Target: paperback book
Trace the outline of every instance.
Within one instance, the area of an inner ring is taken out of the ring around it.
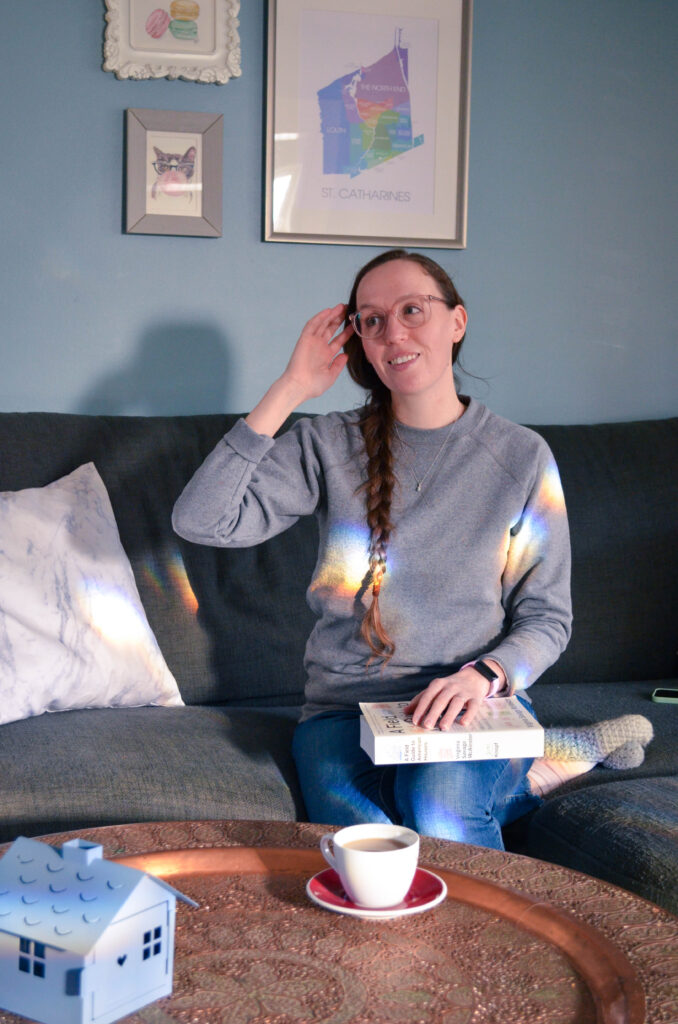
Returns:
[[[404,712],[407,702],[361,702],[360,737],[361,746],[375,764],[393,764],[494,759],[544,756],[544,729],[521,704],[516,696],[485,700],[469,729],[456,721],[447,732],[436,728],[432,730],[416,726]]]

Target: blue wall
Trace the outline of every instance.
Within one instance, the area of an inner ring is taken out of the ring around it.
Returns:
[[[22,0],[3,10],[0,74],[3,101],[0,287],[2,302],[0,409],[164,414],[247,410],[281,369],[303,322],[317,309],[344,299],[355,270],[377,251],[369,247],[283,244],[261,242],[265,19],[265,0],[244,0],[241,13],[242,77],[220,87],[174,81],[121,81],[100,69],[104,23],[101,0]],[[430,251],[454,277],[471,313],[466,353],[468,390],[502,414],[524,422],[581,422],[678,414],[678,305],[675,298],[678,237],[676,98],[678,94],[678,3],[667,0],[476,0],[474,16],[468,248]],[[218,112],[224,115],[224,237],[216,240],[122,234],[123,121],[128,106]],[[309,409],[353,406],[360,395],[344,380]]]

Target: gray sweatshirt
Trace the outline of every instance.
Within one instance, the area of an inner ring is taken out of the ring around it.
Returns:
[[[369,533],[365,520],[364,492],[356,493],[365,476],[365,454],[356,411],[304,418],[276,440],[254,433],[241,419],[204,461],[176,503],[172,525],[181,536],[196,543],[228,547],[251,547],[283,531],[304,515],[315,515],[319,526],[319,552],[306,599],[318,619],[306,645],[305,667],[307,675],[305,717],[323,710],[356,707],[358,700],[408,700],[435,677],[450,674],[471,659],[485,655],[497,661],[505,671],[511,692],[525,689],[555,661],[568,643],[571,625],[569,532],[562,490],[554,458],[541,436],[492,413],[474,399],[451,429],[419,430],[399,424],[393,447],[397,478],[392,509],[394,525],[380,597],[381,620],[395,644],[395,655],[386,665],[374,660],[358,629],[371,598],[368,561]]]

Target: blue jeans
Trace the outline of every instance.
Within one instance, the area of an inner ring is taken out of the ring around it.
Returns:
[[[293,752],[307,811],[310,821],[344,826],[358,823],[377,822],[404,824],[421,834],[503,850],[501,827],[540,805],[540,798],[532,794],[526,776],[533,759],[492,760],[375,766],[359,745],[359,711],[327,711],[297,725],[293,743]]]

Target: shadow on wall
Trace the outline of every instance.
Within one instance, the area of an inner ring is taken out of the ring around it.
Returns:
[[[220,330],[212,326],[172,322],[151,327],[143,336],[136,354],[128,364],[103,376],[76,404],[75,412],[94,415],[184,415],[222,412],[229,404],[230,362],[225,337]]]

